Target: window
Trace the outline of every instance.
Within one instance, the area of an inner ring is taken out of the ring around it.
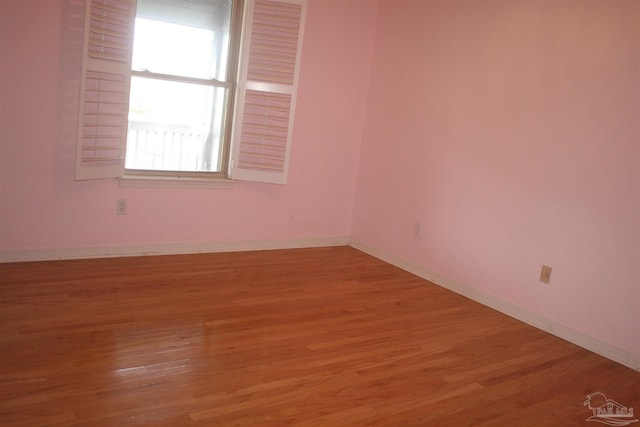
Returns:
[[[76,174],[76,179],[91,179],[122,176],[125,171],[149,174],[228,176],[238,179],[277,183],[286,183],[295,104],[305,4],[304,0],[245,0],[243,8],[240,0],[138,0],[136,8],[135,0],[87,0]]]
[[[221,172],[226,169],[227,138],[224,133],[231,116],[225,113],[229,110],[229,100],[233,93],[233,82],[227,80],[227,75],[236,76],[236,55],[229,55],[230,47],[236,53],[239,45],[239,21],[231,18],[240,12],[241,1],[217,0],[138,0],[134,35],[127,143],[125,169],[130,170],[187,172]]]

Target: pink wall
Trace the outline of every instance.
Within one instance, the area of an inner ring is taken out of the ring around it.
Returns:
[[[366,96],[376,20],[376,10],[368,1],[314,0],[309,1],[289,184],[285,186],[239,183],[232,189],[194,189],[120,188],[115,180],[74,182],[75,133],[81,40],[82,7],[74,0],[1,0],[0,28],[2,105],[0,186],[0,250],[36,249],[276,239],[324,238],[349,235],[358,158],[366,105]],[[128,216],[115,216],[117,198],[128,199]]]
[[[79,247],[352,236],[377,248],[638,355],[640,350],[637,327],[640,322],[640,172],[639,123],[640,109],[640,3],[634,0],[429,0],[310,0],[289,184],[285,186],[239,183],[232,190],[120,188],[114,180],[79,182],[73,181],[80,19],[75,0],[0,0],[0,251]],[[542,263],[553,266],[552,285],[538,285],[537,277]],[[128,216],[115,216],[117,198],[128,198]],[[412,236],[417,222],[422,226],[421,237]]]
[[[352,232],[353,237],[388,253],[640,356],[640,61],[640,2],[633,0],[608,1],[604,0],[485,0],[381,0]],[[542,263],[553,266],[551,286],[537,283]],[[421,223],[421,237],[413,237],[415,223]]]

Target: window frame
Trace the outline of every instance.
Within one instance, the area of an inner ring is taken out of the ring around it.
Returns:
[[[226,81],[221,81],[214,78],[208,79],[158,73],[147,71],[131,70],[131,78],[137,77],[183,83],[192,83],[214,87],[221,87],[227,89],[227,97],[222,124],[223,132],[221,138],[221,147],[219,152],[220,162],[220,171],[191,171],[146,169],[124,168],[123,176],[134,178],[158,178],[182,180],[188,182],[183,178],[188,178],[192,181],[197,179],[204,180],[217,180],[228,179],[229,162],[231,147],[231,135],[233,127],[233,114],[236,98],[237,78],[239,67],[240,52],[243,29],[243,17],[245,10],[245,0],[232,0],[229,40],[229,45],[227,62]],[[135,38],[135,31],[131,37]]]
[[[240,47],[229,49],[229,64],[234,64],[227,74],[227,79],[232,86],[233,96],[229,95],[224,132],[226,148],[222,161],[226,163],[220,172],[174,172],[125,169],[125,159],[128,122],[133,36],[136,14],[136,0],[85,0],[85,16],[76,153],[76,180],[83,180],[116,178],[130,186],[143,186],[146,179],[155,187],[170,182],[199,185],[205,182],[223,182],[250,181],[283,184],[287,183],[289,156],[291,148],[306,12],[307,0],[242,0],[232,17],[239,31],[234,32]],[[287,116],[279,118],[284,121],[286,134],[278,155],[285,167],[273,169],[269,163],[274,156],[270,151],[269,130],[273,112],[279,109],[267,104],[259,106],[258,115],[264,116],[258,132],[264,136],[247,144],[243,122],[247,115],[255,115],[256,105],[244,105],[246,90],[259,91],[267,98],[284,93],[288,94]],[[284,72],[289,73],[291,83],[283,85],[279,80],[282,64],[278,62],[282,52],[282,38],[288,46],[291,56]],[[260,71],[266,63],[266,70],[275,67],[274,81],[251,82],[245,78],[254,71]],[[264,163],[262,170],[255,171],[237,159],[248,151],[259,164]],[[109,86],[111,77],[123,83],[116,91]],[[109,95],[118,94],[124,101],[110,102]],[[250,145],[260,147],[258,156]],[[106,85],[99,79],[106,76]],[[266,51],[258,52],[266,44]],[[256,43],[262,46],[255,50]],[[268,34],[264,39],[265,27]]]

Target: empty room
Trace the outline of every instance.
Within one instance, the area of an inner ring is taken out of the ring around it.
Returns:
[[[640,0],[0,0],[0,427],[243,426],[549,426],[640,425]]]

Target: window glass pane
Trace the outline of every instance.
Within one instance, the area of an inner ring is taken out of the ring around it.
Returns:
[[[226,88],[135,77],[131,81],[129,125],[125,168],[132,169],[174,171],[195,171],[219,172],[221,168],[221,157],[224,111]]]
[[[139,0],[135,28],[132,70],[147,70],[157,73],[203,78],[215,78],[222,81],[226,80],[231,12],[231,0]]]

